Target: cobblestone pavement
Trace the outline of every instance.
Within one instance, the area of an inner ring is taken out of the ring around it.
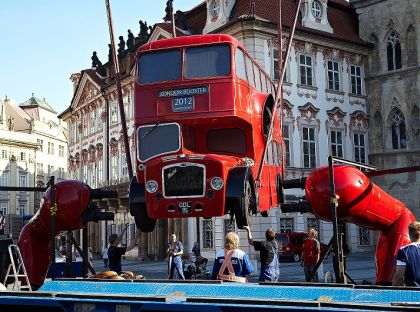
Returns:
[[[368,253],[355,253],[350,255],[347,264],[347,271],[351,278],[356,281],[357,284],[361,284],[364,280],[374,284],[376,270],[374,260],[374,255],[373,251]],[[122,266],[123,270],[131,271],[136,274],[141,274],[148,279],[167,279],[167,261],[148,261],[122,260]],[[280,262],[280,281],[285,282],[300,282],[304,281],[303,269],[300,265],[300,263],[286,262]],[[328,271],[333,272],[332,260],[330,256],[324,263],[323,266],[324,273]],[[104,269],[102,260],[94,260],[94,267],[97,272],[103,271]],[[254,272],[251,281],[256,282],[258,281],[259,267]],[[209,259],[208,269],[211,271],[213,264],[212,259]]]

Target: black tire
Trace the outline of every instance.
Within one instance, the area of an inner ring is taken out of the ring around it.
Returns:
[[[244,193],[242,197],[238,199],[238,203],[235,207],[234,215],[235,215],[236,222],[238,229],[243,229],[245,225],[246,226],[249,226],[251,222],[251,213],[252,215],[251,205],[252,197],[251,186],[249,182],[250,181],[246,181]]]
[[[130,211],[133,216],[134,216],[137,227],[141,232],[145,232],[146,233],[151,232],[154,230],[156,223],[156,219],[152,219],[148,217],[146,205],[145,203],[130,203]]]

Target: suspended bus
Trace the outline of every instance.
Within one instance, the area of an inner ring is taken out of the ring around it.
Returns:
[[[209,218],[229,214],[235,217],[238,228],[248,225],[252,214],[267,216],[270,208],[278,206],[282,198],[281,185],[281,172],[282,140],[279,129],[280,125],[279,118],[275,118],[273,135],[269,143],[262,173],[257,186],[256,177],[268,134],[274,104],[275,86],[270,78],[237,40],[226,34],[213,34],[211,35],[189,36],[157,41],[142,45],[137,54],[137,67],[135,83],[135,118],[136,176],[131,180],[129,196],[131,214],[135,217],[136,223],[143,232],[153,231],[157,219],[164,218],[202,217]]]

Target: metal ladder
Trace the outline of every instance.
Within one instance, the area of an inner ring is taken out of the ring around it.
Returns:
[[[18,246],[14,244],[8,245],[8,250],[10,259],[10,263],[8,267],[7,272],[5,276],[4,283],[5,287],[9,278],[14,278],[13,286],[12,290],[27,290],[32,291],[30,283],[27,274],[21,254]]]

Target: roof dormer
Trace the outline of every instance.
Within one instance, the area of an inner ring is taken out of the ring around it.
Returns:
[[[315,29],[326,32],[333,33],[333,30],[328,21],[327,8],[328,0],[303,0],[301,6],[302,26],[310,28]]]
[[[209,33],[216,29],[220,28],[224,25],[229,21],[229,17],[236,0],[206,0],[207,10],[207,17],[206,24],[203,30],[203,34]]]

